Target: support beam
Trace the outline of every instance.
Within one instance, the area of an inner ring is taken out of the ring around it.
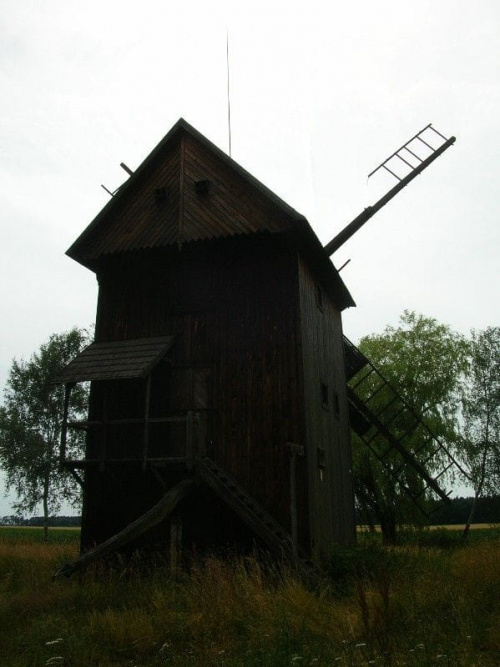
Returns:
[[[170,568],[171,574],[175,577],[179,575],[181,568],[182,533],[183,527],[182,518],[180,514],[176,513],[171,516],[170,527]]]
[[[53,580],[62,576],[68,577],[100,558],[111,553],[142,534],[165,519],[175,508],[182,499],[191,492],[195,485],[192,480],[188,479],[182,481],[175,486],[151,509],[142,516],[127,526],[121,531],[71,563],[64,564],[54,575]]]
[[[192,470],[194,463],[194,417],[192,411],[188,411],[187,415],[186,426],[186,452],[187,468]]]
[[[70,382],[65,384],[65,394],[63,412],[63,418],[61,432],[60,447],[59,462],[62,463],[65,461],[66,457],[67,431],[68,423],[69,405],[71,393],[76,383]]]
[[[294,563],[298,563],[298,530],[297,507],[296,471],[296,459],[297,455],[304,455],[304,447],[293,443],[287,443],[290,454],[290,505],[292,548],[292,555]]]
[[[104,472],[105,468],[107,453],[107,432],[108,428],[107,409],[107,389],[105,386],[102,404],[102,417],[101,415],[102,429],[100,439],[100,458],[99,471]]]
[[[68,469],[70,473],[82,489],[84,489],[84,483],[82,479],[78,473],[72,467],[68,467]]]
[[[147,467],[147,462],[149,446],[149,428],[150,406],[151,382],[151,374],[149,374],[146,381],[145,397],[144,410],[144,420],[143,443],[142,466],[142,470],[145,471]]]

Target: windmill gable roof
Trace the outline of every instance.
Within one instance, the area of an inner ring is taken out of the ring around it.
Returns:
[[[335,282],[343,307],[355,304],[305,217],[292,208],[185,121],[181,118],[118,191],[67,251],[70,257],[94,270],[105,257],[125,252],[180,245],[191,242],[261,233],[291,233],[300,245],[313,252],[315,261]]]

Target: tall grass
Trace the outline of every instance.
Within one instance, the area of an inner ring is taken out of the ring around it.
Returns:
[[[0,665],[16,667],[37,667],[46,665],[156,667],[172,665],[226,666],[337,665],[382,665],[488,667],[499,664],[500,638],[500,588],[499,541],[492,540],[456,548],[406,546],[388,549],[375,545],[340,550],[333,555],[331,571],[320,582],[305,584],[292,570],[263,563],[256,558],[235,558],[226,562],[211,556],[193,563],[188,574],[172,579],[162,559],[145,563],[138,558],[94,567],[74,579],[51,582],[51,575],[65,561],[75,556],[78,545],[2,540],[0,532]]]

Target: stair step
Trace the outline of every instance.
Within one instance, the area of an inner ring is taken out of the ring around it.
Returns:
[[[278,541],[280,548],[290,551],[291,537],[279,525],[267,511],[263,508],[250,496],[242,489],[236,481],[222,471],[216,463],[210,460],[204,460],[203,464],[205,468],[224,488],[232,498],[243,505],[249,516],[253,517],[253,522],[258,522],[268,535],[273,537],[271,542]]]

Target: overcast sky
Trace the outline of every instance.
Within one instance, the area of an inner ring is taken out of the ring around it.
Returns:
[[[183,6],[165,1],[0,0],[0,387],[4,386],[12,358],[28,358],[51,333],[94,322],[97,289],[94,274],[64,256],[65,250],[109,200],[100,183],[113,190],[126,179],[120,161],[135,169],[181,115],[223,150],[227,150],[226,28],[229,34],[233,158],[307,218],[323,243],[396,183],[382,172],[366,181],[371,170],[430,121],[446,136],[457,135],[457,142],[332,257],[337,266],[352,260],[341,273],[358,306],[344,313],[344,332],[355,341],[396,321],[405,308],[432,316],[461,332],[499,324],[500,289],[498,280],[499,226],[500,6],[498,0],[345,1],[183,2]],[[10,512],[8,501],[0,500],[0,515]]]

